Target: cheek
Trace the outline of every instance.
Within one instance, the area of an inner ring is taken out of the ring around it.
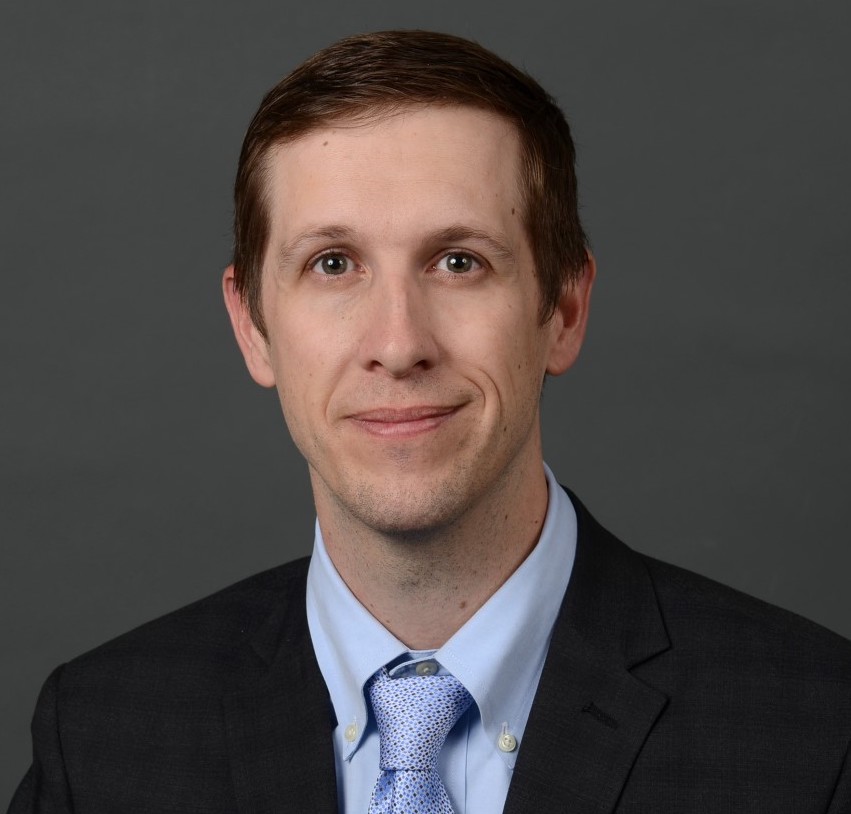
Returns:
[[[271,338],[271,360],[275,375],[276,386],[284,415],[292,435],[300,443],[297,435],[303,435],[307,427],[322,419],[329,396],[328,389],[333,381],[333,371],[339,366],[334,351],[337,346],[309,325],[289,322],[286,330],[275,330]]]
[[[469,325],[457,335],[454,354],[461,364],[471,371],[484,395],[486,401],[496,401],[493,407],[501,412],[510,412],[534,410],[538,404],[545,366],[545,352],[543,335],[535,322],[531,323],[536,328],[529,330],[530,319],[514,319],[511,310],[506,314],[493,313],[504,318],[484,320],[477,325]]]

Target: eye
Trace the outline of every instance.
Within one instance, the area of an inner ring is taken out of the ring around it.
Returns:
[[[329,253],[321,256],[312,262],[310,268],[315,271],[321,274],[333,276],[338,276],[343,274],[350,269],[352,264],[349,258],[342,254],[336,253]]]
[[[459,251],[457,252],[451,252],[445,255],[435,264],[435,268],[455,274],[460,274],[471,271],[481,266],[478,260],[472,255],[468,253]]]

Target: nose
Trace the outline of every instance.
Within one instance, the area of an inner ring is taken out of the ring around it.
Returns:
[[[367,322],[363,331],[360,352],[364,366],[372,370],[382,370],[394,378],[401,378],[430,369],[437,360],[438,349],[433,328],[433,319],[426,294],[416,279],[397,278],[374,284],[370,293],[370,306],[364,315]]]

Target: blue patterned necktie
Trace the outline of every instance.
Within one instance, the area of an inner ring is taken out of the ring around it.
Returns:
[[[445,788],[437,772],[438,755],[449,732],[473,701],[470,694],[453,675],[438,675],[391,678],[384,667],[370,682],[368,690],[380,737],[380,774],[371,798],[368,814],[454,814]]]

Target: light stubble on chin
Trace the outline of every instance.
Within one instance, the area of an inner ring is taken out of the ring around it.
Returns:
[[[311,468],[314,489],[319,488],[341,522],[354,537],[364,534],[380,536],[389,545],[450,548],[454,540],[467,536],[498,535],[503,514],[489,504],[502,504],[516,487],[517,461],[513,458],[502,471],[497,482],[488,484],[476,462],[460,462],[438,483],[423,482],[413,486],[394,482],[391,477],[377,484],[354,475],[345,488],[332,488]],[[400,450],[400,461],[409,454]]]
[[[424,544],[439,538],[445,539],[453,530],[469,507],[470,496],[455,488],[455,484],[470,484],[469,466],[462,465],[441,483],[411,487],[393,483],[391,479],[379,485],[362,480],[350,484],[342,494],[327,490],[340,513],[356,526],[361,526],[363,530],[384,537],[387,541],[402,544]],[[398,450],[396,463],[403,465],[411,456],[406,450]]]

